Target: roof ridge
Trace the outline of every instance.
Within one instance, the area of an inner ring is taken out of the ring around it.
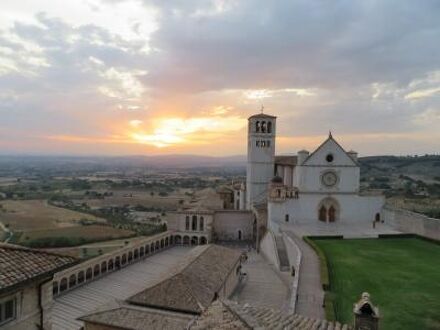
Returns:
[[[16,250],[35,253],[42,254],[50,255],[58,257],[70,258],[78,261],[81,259],[68,255],[66,255],[54,252],[48,251],[44,249],[29,248],[29,247],[14,244],[6,243],[2,243],[4,242],[0,243],[0,249]]]

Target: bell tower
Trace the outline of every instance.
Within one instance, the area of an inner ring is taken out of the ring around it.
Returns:
[[[248,118],[248,141],[247,164],[246,187],[246,208],[250,210],[253,205],[266,201],[268,193],[268,185],[274,174],[275,141],[276,133],[276,117],[267,114],[261,113],[252,116]]]

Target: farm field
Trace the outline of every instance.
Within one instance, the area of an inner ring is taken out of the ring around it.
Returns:
[[[326,256],[329,268],[331,295],[333,299],[337,321],[352,324],[352,316],[353,303],[359,299],[362,292],[369,292],[373,303],[378,306],[381,317],[381,329],[440,329],[440,272],[439,268],[440,252],[440,245],[417,238],[391,238],[387,239],[359,239],[355,240],[313,239]]]
[[[85,219],[105,223],[107,220],[95,216],[49,205],[45,200],[2,200],[0,204],[2,208],[0,211],[0,220],[4,225],[8,224],[10,229],[13,231],[22,231],[45,230],[68,227],[78,226],[78,222],[82,219]]]
[[[188,196],[178,193],[174,193],[167,196],[159,196],[156,194],[151,197],[150,192],[127,190],[113,190],[113,196],[109,196],[102,199],[91,199],[83,200],[92,208],[99,208],[113,206],[119,206],[128,205],[133,206],[140,205],[146,207],[153,207],[167,209],[175,209],[179,204],[179,200],[187,200]],[[79,200],[74,201],[79,203]]]

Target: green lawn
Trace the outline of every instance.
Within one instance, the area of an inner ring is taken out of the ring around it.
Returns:
[[[366,291],[370,293],[372,302],[380,308],[382,329],[440,329],[440,245],[416,238],[390,238],[388,239],[355,239],[347,240],[325,239],[314,239],[315,243],[324,251],[329,265],[331,293],[334,302],[336,317],[341,322],[352,324],[352,316],[353,303],[358,300],[362,292]]]

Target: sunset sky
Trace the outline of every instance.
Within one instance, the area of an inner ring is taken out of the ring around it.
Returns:
[[[362,155],[440,153],[440,0],[346,1],[190,0],[9,0],[0,2],[0,154],[146,155],[157,154],[200,154],[216,156],[242,154],[246,152],[246,117],[259,112],[263,104],[266,113],[278,116],[277,153],[292,153],[304,148],[313,150],[330,131],[346,149],[355,149]]]

